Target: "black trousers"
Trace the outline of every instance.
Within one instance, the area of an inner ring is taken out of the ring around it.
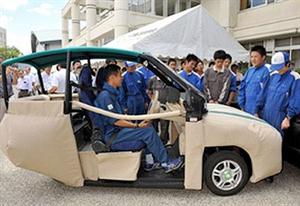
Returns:
[[[29,94],[28,90],[20,90],[18,94],[18,98],[26,97],[30,96],[30,92]]]
[[[166,120],[155,119],[157,120],[153,120],[152,123],[153,127],[155,128],[156,132],[159,132],[160,130],[160,137],[164,145],[165,144],[169,141],[169,125],[170,121]]]

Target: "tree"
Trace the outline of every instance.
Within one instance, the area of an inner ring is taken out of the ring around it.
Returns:
[[[4,57],[6,59],[17,57],[23,54],[22,53],[20,50],[13,46],[14,47],[0,47],[0,56]]]

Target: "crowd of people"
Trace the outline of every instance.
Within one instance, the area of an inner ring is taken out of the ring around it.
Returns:
[[[290,69],[290,61],[289,54],[285,52],[278,52],[273,55],[271,65],[266,63],[266,49],[262,46],[253,46],[250,52],[250,61],[251,65],[244,75],[239,70],[239,65],[232,62],[231,55],[222,50],[216,51],[213,56],[213,62],[210,62],[208,68],[204,69],[204,63],[195,54],[188,54],[184,60],[180,64],[181,68],[177,68],[177,61],[174,59],[168,59],[167,64],[170,68],[200,91],[205,94],[209,103],[222,104],[238,108],[250,114],[254,115],[263,119],[273,126],[284,136],[283,131],[290,126],[290,120],[294,117],[300,114],[300,94],[296,92],[300,87],[300,75]],[[165,84],[148,69],[143,66],[139,67],[135,62],[125,62],[126,72],[123,68],[123,80],[120,91],[120,101],[122,107],[127,114],[144,114],[147,110],[148,105],[155,90],[159,92],[159,100],[164,103],[166,100]],[[168,122],[160,122],[161,127],[160,130],[162,140],[167,141],[168,131]],[[158,131],[157,121],[154,125]]]

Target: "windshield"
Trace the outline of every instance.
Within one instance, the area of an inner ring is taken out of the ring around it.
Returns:
[[[184,92],[191,89],[192,90],[204,99],[206,99],[205,95],[191,84],[187,81],[178,75],[179,74],[167,66],[164,62],[157,58],[149,55],[148,57],[148,54],[145,58],[149,60],[151,66],[153,67],[148,67],[155,73],[157,70],[157,75],[162,78],[163,81],[168,85],[173,87],[177,89],[181,92]],[[156,68],[156,67],[160,67],[161,68]]]

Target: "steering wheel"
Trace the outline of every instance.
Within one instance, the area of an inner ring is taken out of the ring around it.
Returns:
[[[159,95],[159,91],[154,91],[154,94],[149,105],[147,113],[148,114],[160,113],[161,111],[161,109],[166,110],[166,108],[167,108],[165,104],[160,103],[160,101],[158,99]]]

